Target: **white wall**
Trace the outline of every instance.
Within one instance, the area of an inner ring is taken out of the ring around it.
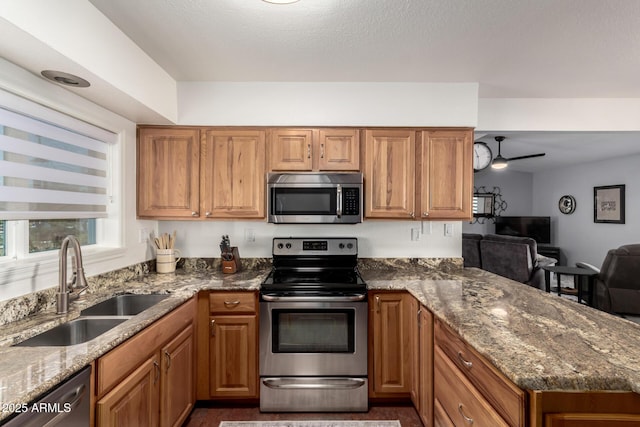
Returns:
[[[474,174],[474,187],[477,188],[484,186],[488,192],[493,192],[493,187],[499,187],[502,198],[506,203],[506,209],[499,214],[503,216],[524,216],[531,215],[533,203],[532,197],[533,191],[533,175],[529,173],[513,171],[506,169],[497,171],[489,168]],[[481,234],[494,233],[495,229],[493,222],[489,220],[485,220],[484,224],[463,222],[462,230],[466,233],[477,233]]]
[[[338,237],[345,236],[359,238],[359,256],[368,258],[403,257],[461,257],[461,223],[453,221],[454,233],[452,237],[444,237],[444,222],[396,221],[369,221],[353,225],[320,225],[268,224],[263,221],[159,221],[159,231],[169,233],[175,230],[177,237],[176,246],[185,257],[219,257],[220,253],[219,245],[223,234],[229,235],[232,245],[238,246],[241,257],[271,257],[272,241],[273,237]],[[412,229],[416,229],[420,240],[412,241]],[[255,242],[246,241],[247,234],[254,234]]]
[[[179,82],[178,90],[179,125],[227,125],[231,126],[254,125],[295,126],[468,126],[475,127],[477,123],[478,83],[360,83],[356,82],[338,83],[306,83],[248,82],[242,83],[220,82]]]
[[[572,265],[576,262],[585,262],[600,267],[607,251],[625,244],[640,243],[640,161],[639,155],[591,163],[564,168],[536,173],[533,178],[533,215],[548,215],[552,217],[552,233],[555,237],[555,245],[561,248],[567,259],[567,265]],[[593,188],[597,186],[612,185],[626,184],[626,224],[613,224],[593,223]],[[576,197],[576,209],[573,214],[565,215],[558,211],[558,200],[566,194]]]

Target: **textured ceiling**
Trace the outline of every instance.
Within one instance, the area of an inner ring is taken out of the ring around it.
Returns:
[[[640,0],[302,0],[290,5],[275,5],[255,0],[89,0],[178,81],[307,81],[480,82],[480,97],[640,97]]]

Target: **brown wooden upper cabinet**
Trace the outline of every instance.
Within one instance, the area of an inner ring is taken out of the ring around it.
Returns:
[[[350,128],[322,129],[293,129],[285,128],[269,130],[269,145],[270,171],[358,171],[360,167],[359,157],[360,153],[359,142],[359,130]]]
[[[364,163],[365,185],[365,218],[414,219],[448,219],[463,220],[472,218],[471,202],[472,194],[472,159],[473,129],[449,129],[427,130],[405,129],[378,129],[365,131]]]
[[[201,210],[206,218],[264,218],[265,214],[265,131],[257,130],[207,130],[201,148],[201,174],[200,182],[202,198]]]
[[[191,218],[199,216],[200,193],[199,186],[200,140],[200,133],[199,129],[183,128],[155,128],[139,128],[138,132],[137,153],[137,213],[139,217]]]
[[[139,217],[187,219],[222,218],[234,219],[241,218],[265,218],[265,160],[266,130],[238,129],[231,130],[206,128],[140,127],[138,132],[138,178],[137,193]]]
[[[423,131],[420,146],[416,158],[420,165],[417,169],[418,203],[420,216],[424,219],[441,219],[472,220],[473,167],[472,163],[473,141],[473,130],[469,129],[461,130],[443,130]]]
[[[409,219],[415,217],[415,160],[414,156],[416,134],[415,130],[365,130],[364,163],[365,217],[374,218]]]

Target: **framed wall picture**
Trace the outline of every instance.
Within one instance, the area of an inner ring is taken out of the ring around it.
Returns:
[[[594,223],[608,223],[625,224],[625,185],[611,185],[609,186],[594,187]]]

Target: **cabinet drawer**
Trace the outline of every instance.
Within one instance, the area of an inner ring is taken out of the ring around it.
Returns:
[[[436,320],[434,328],[435,343],[486,398],[500,414],[504,418],[508,421],[510,425],[520,426],[525,424],[525,392],[516,386],[457,335],[439,320]]]
[[[103,395],[126,377],[155,352],[164,343],[171,339],[174,335],[194,322],[195,300],[191,299],[134,336],[113,349],[97,360],[97,380],[96,385],[98,398]]]
[[[209,296],[209,305],[211,313],[220,314],[236,314],[256,313],[256,294],[253,292],[211,292]]]
[[[505,420],[499,415],[482,395],[460,371],[452,361],[444,354],[440,348],[436,347],[434,353],[434,391],[435,397],[451,420],[455,425],[462,426],[466,425],[496,427],[509,426]]]

